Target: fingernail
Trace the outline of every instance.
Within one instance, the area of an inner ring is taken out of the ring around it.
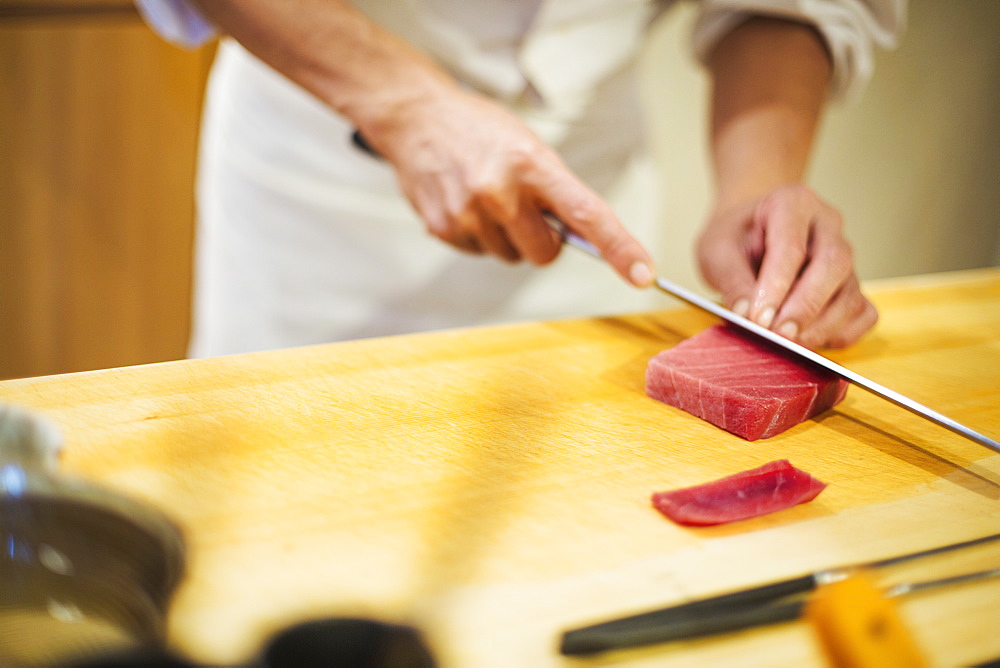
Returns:
[[[770,327],[777,311],[772,307],[766,307],[760,314],[757,319],[758,324],[766,328]]]
[[[733,305],[732,310],[738,315],[745,317],[749,314],[749,300],[745,298],[741,298]]]
[[[637,261],[630,266],[629,277],[632,283],[638,287],[645,287],[649,285],[653,282],[653,272],[649,265],[641,261]]]
[[[799,332],[799,326],[793,321],[786,321],[778,328],[777,332],[786,338],[791,339],[795,338]]]

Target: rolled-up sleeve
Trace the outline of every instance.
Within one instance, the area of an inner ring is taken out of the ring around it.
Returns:
[[[201,15],[196,8],[184,0],[135,0],[136,7],[147,24],[164,39],[185,48],[197,48],[212,39],[216,33],[215,27]]]
[[[874,72],[875,48],[891,49],[896,46],[905,28],[906,16],[906,0],[703,0],[700,4],[693,34],[694,52],[703,63],[721,38],[749,17],[757,15],[776,16],[813,25],[823,38],[832,57],[833,71],[830,88],[830,98],[851,100],[862,92]]]

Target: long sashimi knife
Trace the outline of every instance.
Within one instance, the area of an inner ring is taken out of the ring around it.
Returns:
[[[736,313],[662,277],[657,277],[655,284],[661,291],[721,318],[829,371],[850,382],[907,410],[986,447],[1000,453],[1000,443],[914,400],[854,372],[805,347],[778,334]],[[558,232],[565,243],[596,258],[601,259],[600,252],[590,243],[572,232],[563,224],[551,216],[546,216],[550,225]]]

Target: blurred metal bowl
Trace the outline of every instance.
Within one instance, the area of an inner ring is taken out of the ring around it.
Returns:
[[[162,646],[169,601],[184,573],[184,545],[180,531],[162,513],[146,504],[86,482],[59,475],[56,464],[63,439],[51,423],[18,407],[0,404],[0,665],[41,666],[66,664],[116,652]]]

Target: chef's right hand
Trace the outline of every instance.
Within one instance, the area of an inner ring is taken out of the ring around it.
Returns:
[[[315,0],[291,3],[284,0],[193,0],[201,11],[213,24],[239,40],[245,48],[354,124],[369,145],[394,166],[402,189],[433,235],[465,251],[490,253],[509,261],[524,259],[540,265],[554,260],[560,249],[560,240],[543,219],[543,212],[553,213],[571,230],[593,244],[617,272],[637,286],[647,286],[653,281],[652,261],[647,253],[620,223],[608,205],[569,171],[560,158],[511,113],[484,97],[465,90],[428,55],[377,24],[346,0]]]
[[[541,266],[552,261],[560,253],[561,239],[545,222],[543,212],[550,212],[575,233],[594,244],[608,263],[624,278],[637,287],[647,287],[654,279],[653,263],[648,253],[628,232],[605,201],[580,181],[567,167],[556,152],[539,139],[520,119],[499,105],[475,93],[456,88],[408,104],[387,120],[383,117],[374,132],[364,132],[365,140],[394,166],[402,190],[424,221],[430,234],[466,252],[491,254],[510,262],[525,260]]]

